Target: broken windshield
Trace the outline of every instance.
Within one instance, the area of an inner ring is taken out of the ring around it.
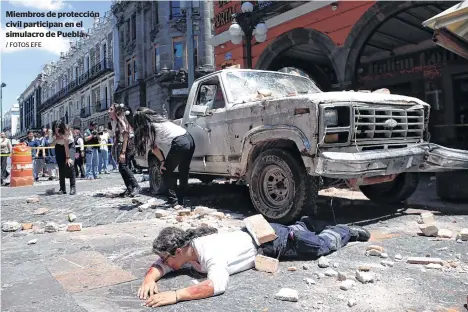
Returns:
[[[319,88],[311,80],[301,76],[295,75],[285,74],[278,72],[250,71],[233,71],[226,74],[227,85],[233,104],[243,103],[260,100],[296,96],[302,94],[308,94],[321,92]]]

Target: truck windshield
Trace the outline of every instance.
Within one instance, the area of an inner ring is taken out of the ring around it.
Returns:
[[[300,76],[285,74],[278,72],[246,71],[234,71],[226,73],[227,86],[234,104],[243,103],[265,99],[269,99],[296,96],[302,94],[321,93],[320,89],[310,79]]]

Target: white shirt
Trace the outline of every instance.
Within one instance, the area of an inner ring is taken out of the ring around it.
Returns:
[[[207,278],[213,282],[214,290],[214,295],[222,294],[226,291],[230,275],[250,269],[255,266],[255,258],[257,254],[257,249],[252,238],[248,233],[241,231],[234,231],[232,232],[218,233],[194,239],[192,245],[198,256],[198,263],[191,263],[192,268],[201,273],[207,273]],[[172,268],[164,264],[160,258],[154,263],[161,268],[163,275],[172,271]]]
[[[185,135],[187,131],[183,128],[177,125],[170,121],[166,121],[164,122],[156,123],[152,123],[152,125],[156,131],[156,136],[155,140],[156,144],[161,145],[168,145],[170,146],[174,138]]]
[[[107,147],[109,136],[110,135],[106,132],[103,132],[103,134],[99,136],[101,146],[100,147],[101,150],[108,150],[108,145]]]
[[[84,152],[84,141],[80,136],[77,140],[77,144],[80,148],[80,151]]]
[[[64,139],[56,139],[54,135],[53,137],[51,132],[49,135],[49,141],[50,143],[55,142],[55,144],[64,145],[65,145]],[[74,139],[72,134],[71,133],[68,137],[68,145],[74,142]]]

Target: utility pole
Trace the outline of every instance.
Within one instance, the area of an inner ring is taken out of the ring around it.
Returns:
[[[190,89],[194,81],[195,72],[194,63],[194,45],[193,22],[192,17],[193,9],[193,5],[192,0],[186,2],[186,15],[187,35],[186,33],[187,39],[186,38],[187,46],[187,56],[188,78],[188,89]]]

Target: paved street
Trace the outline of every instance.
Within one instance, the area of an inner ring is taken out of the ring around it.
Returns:
[[[161,311],[376,311],[464,311],[468,293],[468,242],[458,242],[454,239],[431,238],[419,235],[418,217],[423,210],[410,208],[393,214],[369,203],[359,192],[330,190],[322,192],[318,218],[339,223],[355,222],[366,226],[372,233],[371,243],[353,243],[327,257],[331,264],[329,268],[320,269],[315,261],[282,262],[276,275],[253,270],[232,276],[228,291],[222,296],[160,308]],[[148,267],[156,258],[151,252],[151,242],[164,226],[178,224],[183,227],[196,226],[198,221],[184,221],[180,223],[172,218],[156,219],[153,209],[140,209],[130,199],[106,198],[103,194],[122,191],[122,183],[117,172],[96,181],[79,181],[77,185],[78,196],[46,195],[45,190],[52,187],[58,188],[58,182],[42,182],[31,188],[1,188],[2,222],[13,221],[44,226],[48,221],[66,225],[68,213],[74,213],[83,225],[83,231],[36,234],[32,231],[2,232],[2,260],[1,287],[2,311],[55,311],[60,312],[89,311],[147,311],[135,294]],[[206,220],[224,232],[238,228],[243,218],[254,213],[245,187],[219,183],[204,186],[193,180],[190,186],[189,199],[192,205],[214,208],[225,213],[227,217],[221,220]],[[351,276],[361,265],[369,265],[376,276],[376,282],[368,284],[357,283],[348,291],[341,290],[336,277],[323,277],[324,273],[331,269]],[[468,214],[447,213],[443,215],[434,213],[438,228],[451,230],[455,235],[462,228],[468,227]],[[159,282],[161,290],[180,288],[203,278],[191,272],[183,272],[187,274],[171,275]],[[426,268],[422,265],[405,263],[409,256],[430,256],[446,261],[441,269]],[[297,289],[300,301],[294,303],[275,300],[274,295],[282,287]],[[389,255],[388,259],[365,255],[366,247],[372,244],[382,246]],[[433,181],[426,180],[415,197],[419,203],[424,201],[424,194],[434,194]],[[383,259],[395,262],[393,267],[384,267],[380,263]],[[28,197],[39,197],[39,203],[25,203]],[[460,211],[468,205],[448,205],[455,211]],[[39,208],[49,209],[44,215],[33,214]],[[355,299],[357,303],[353,308],[347,306],[350,299]],[[145,202],[152,197],[145,193],[139,200]],[[330,197],[340,195],[348,199],[334,198],[330,206]],[[313,279],[315,284],[307,285],[305,278]],[[38,239],[37,244],[26,244],[33,239]],[[296,271],[287,271],[290,266],[298,267]],[[395,254],[400,254],[403,260],[395,260]],[[142,182],[145,188],[149,182]]]

